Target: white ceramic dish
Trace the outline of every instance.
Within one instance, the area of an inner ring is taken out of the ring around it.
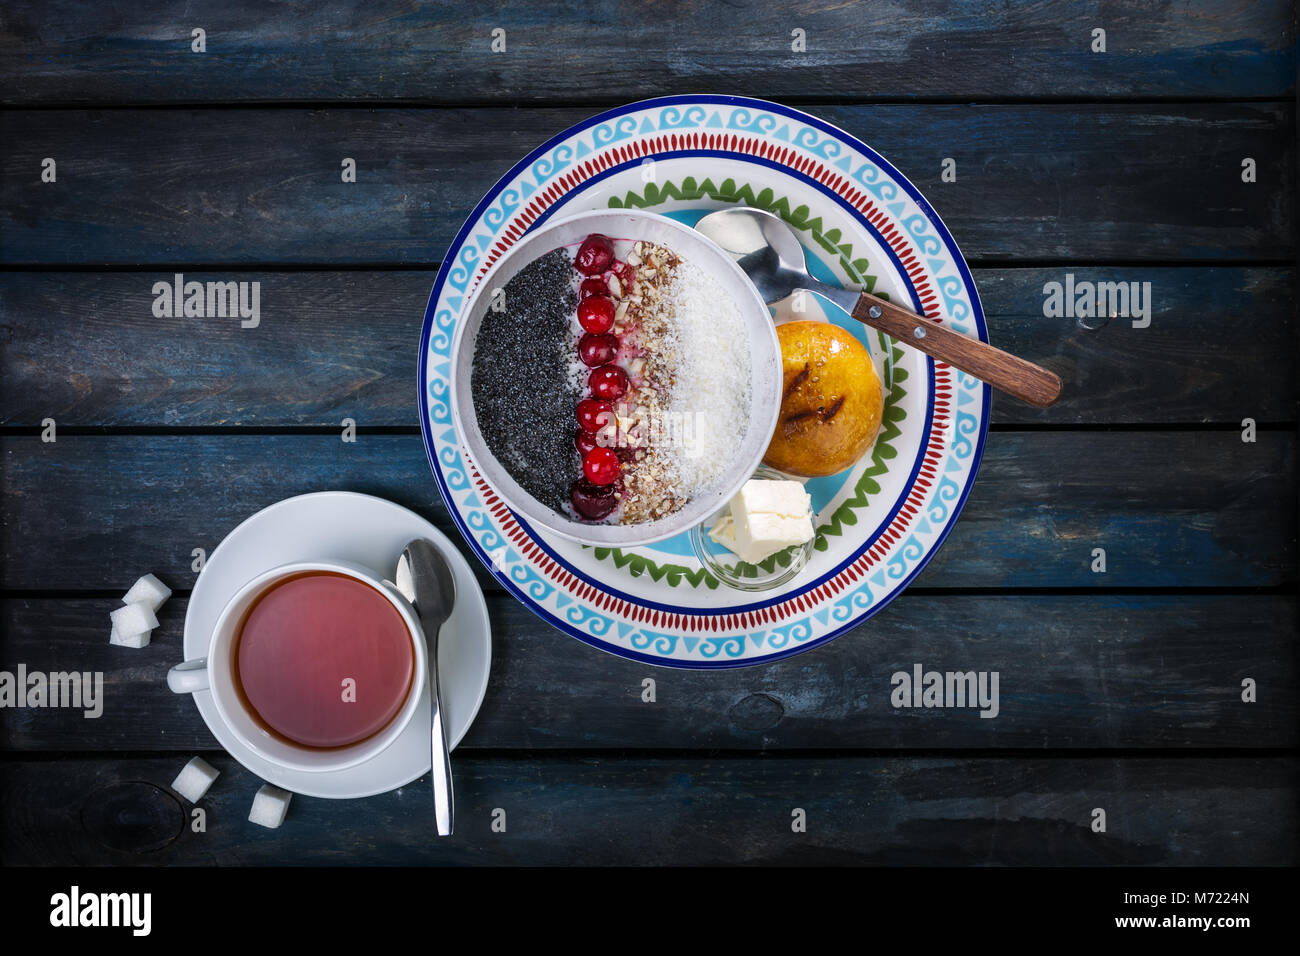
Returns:
[[[451,349],[451,415],[460,443],[494,491],[516,512],[531,524],[584,544],[623,547],[651,543],[686,531],[733,497],[759,464],[776,423],[781,398],[782,372],[779,345],[769,310],[740,268],[715,244],[688,226],[657,214],[623,210],[588,212],[551,222],[529,234],[500,259],[467,298]],[[471,385],[471,369],[478,330],[491,302],[491,291],[500,288],[533,260],[559,247],[580,242],[593,232],[619,239],[639,239],[663,245],[709,272],[736,302],[748,335],[751,360],[750,391],[751,402],[745,434],[738,436],[732,461],[717,480],[694,496],[678,511],[657,521],[625,525],[580,522],[541,503],[520,486],[489,450],[475,418]]]
[[[258,512],[236,527],[209,556],[192,592],[186,614],[183,653],[186,660],[205,655],[213,629],[230,598],[251,579],[276,566],[301,561],[340,560],[366,567],[379,577],[391,577],[401,549],[416,536],[428,537],[448,560],[455,577],[457,596],[455,610],[444,626],[439,643],[440,686],[450,745],[454,748],[468,731],[484,699],[491,665],[491,632],[486,605],[472,569],[456,547],[433,524],[391,501],[357,493],[332,491],[287,498]],[[313,772],[280,768],[242,745],[220,716],[208,690],[190,695],[214,736],[235,760],[268,782],[299,794],[329,798],[357,798],[387,792],[416,780],[430,770],[429,697],[426,686],[412,720],[393,744],[367,762],[344,770]]]

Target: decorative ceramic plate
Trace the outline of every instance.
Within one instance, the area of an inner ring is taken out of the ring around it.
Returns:
[[[915,187],[863,142],[810,115],[766,101],[726,96],[675,96],[644,101],[604,112],[553,138],[523,159],[481,200],[453,241],[433,288],[423,324],[419,369],[422,429],[431,466],[447,508],[471,547],[506,588],[547,622],[587,643],[625,657],[654,664],[695,668],[739,666],[771,661],[827,642],[885,607],[925,567],[955,522],[975,478],[988,426],[989,388],[974,378],[867,329],[824,302],[824,317],[850,330],[890,365],[882,430],[871,453],[847,472],[807,481],[817,515],[815,550],[806,567],[781,589],[757,594],[730,589],[712,578],[694,557],[687,534],[631,550],[586,547],[535,530],[511,512],[463,456],[451,423],[448,392],[449,349],[467,294],[496,260],[528,230],[553,215],[603,208],[643,208],[692,224],[708,211],[742,203],[776,213],[795,228],[809,254],[810,271],[829,282],[865,287],[987,342],[984,318],[968,267],[944,225]]]

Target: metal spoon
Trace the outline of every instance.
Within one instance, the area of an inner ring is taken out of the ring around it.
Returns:
[[[429,540],[421,538],[409,542],[398,561],[393,583],[417,611],[426,640],[431,708],[431,779],[435,805],[435,817],[439,835],[452,835],[454,823],[454,800],[447,733],[440,703],[438,656],[439,631],[452,612],[455,601],[455,577],[446,561]]]
[[[808,274],[804,249],[794,231],[779,217],[755,208],[737,207],[712,212],[697,221],[695,228],[722,248],[741,266],[768,304],[782,301],[801,289],[816,292],[847,311],[856,320],[955,367],[1033,406],[1046,407],[1058,400],[1062,382],[1055,373],[960,333],[869,293],[847,290],[821,282]]]

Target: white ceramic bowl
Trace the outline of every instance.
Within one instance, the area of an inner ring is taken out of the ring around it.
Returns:
[[[457,322],[452,346],[451,387],[451,417],[463,449],[494,491],[528,524],[585,544],[622,547],[654,542],[688,530],[732,498],[760,463],[776,424],[781,399],[782,371],[780,348],[768,308],[738,265],[711,241],[684,224],[657,214],[630,210],[607,210],[584,213],[547,223],[527,235],[500,259],[472,291]],[[583,523],[547,506],[526,492],[490,452],[476,419],[471,388],[472,361],[478,331],[490,303],[491,290],[502,287],[530,262],[554,249],[580,242],[593,232],[619,239],[637,239],[661,244],[707,271],[736,302],[746,330],[751,360],[750,409],[744,434],[737,437],[732,459],[718,479],[673,514],[655,521],[626,525]]]

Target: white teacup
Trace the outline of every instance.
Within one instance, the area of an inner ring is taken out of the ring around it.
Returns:
[[[243,745],[261,757],[286,769],[319,772],[349,769],[372,758],[393,744],[414,715],[427,679],[426,644],[417,613],[392,584],[375,576],[372,571],[355,564],[333,560],[287,564],[269,570],[248,581],[227,603],[215,625],[206,656],[176,665],[168,672],[168,687],[175,693],[209,692],[221,718]],[[411,686],[400,710],[382,730],[367,739],[350,745],[326,750],[297,746],[268,732],[249,711],[236,688],[233,667],[232,645],[248,609],[263,592],[285,577],[309,572],[329,572],[344,575],[365,583],[384,596],[401,615],[411,639],[414,670]]]

